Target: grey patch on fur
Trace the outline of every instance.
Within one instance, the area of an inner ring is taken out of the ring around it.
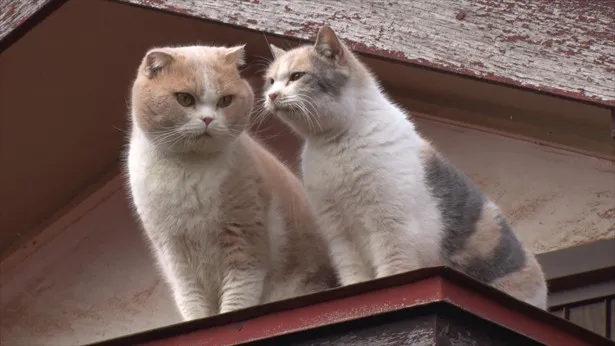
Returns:
[[[349,77],[338,69],[336,67],[332,62],[323,61],[323,59],[317,56],[310,56],[310,61],[314,68],[314,72],[306,74],[303,78],[306,85],[312,89],[316,90],[320,93],[324,93],[336,97],[340,95],[345,85],[347,84]]]
[[[507,222],[502,216],[498,216],[498,221],[500,233],[500,241],[488,259],[475,259],[465,266],[465,271],[470,275],[480,280],[488,283],[505,276],[511,273],[516,272],[523,268],[526,264],[526,256],[522,245],[509,226]]]
[[[481,216],[482,210],[487,201],[485,197],[464,174],[459,171],[451,164],[439,156],[434,154],[426,161],[426,182],[433,195],[438,201],[438,205],[444,224],[444,234],[441,246],[442,256],[448,264],[483,282],[488,283],[521,269],[525,266],[526,260],[524,249],[504,218],[500,216],[498,220],[500,235],[498,244],[488,258],[477,258],[462,266],[450,262],[451,257],[461,251],[472,251],[472,249],[465,249],[465,245],[469,237],[476,232],[476,226]]]

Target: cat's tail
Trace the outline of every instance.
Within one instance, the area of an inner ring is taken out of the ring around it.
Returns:
[[[526,255],[526,266],[518,271],[509,274],[492,282],[490,285],[507,293],[518,299],[541,309],[546,310],[547,306],[548,289],[544,274],[540,265],[532,253],[525,249]]]

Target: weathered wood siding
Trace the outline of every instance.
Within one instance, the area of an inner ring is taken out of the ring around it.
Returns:
[[[302,0],[235,1],[231,0],[202,1],[193,0],[118,0],[124,2],[236,25],[252,29],[299,39],[311,39],[322,24],[329,23],[354,50],[507,84],[526,87],[615,107],[615,0],[578,1],[564,0],[450,0],[394,1],[370,0],[366,1]]]
[[[0,0],[0,41],[4,39],[7,35],[16,29],[44,6],[52,0]]]

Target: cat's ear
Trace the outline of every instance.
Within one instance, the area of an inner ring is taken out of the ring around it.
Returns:
[[[269,46],[272,56],[276,59],[278,58],[285,53],[285,50],[282,49],[272,44],[269,44]]]
[[[173,61],[173,57],[169,54],[160,50],[152,50],[147,53],[144,62],[145,73],[147,74],[148,78],[152,78],[156,76],[162,69],[168,65]]]
[[[343,57],[343,48],[341,43],[338,39],[334,31],[329,26],[325,25],[319,29],[314,47],[317,52],[322,56],[328,59],[336,62],[340,62]]]
[[[226,62],[234,64],[237,66],[241,66],[245,64],[245,44],[229,48],[226,49],[226,52],[224,52],[224,58]]]

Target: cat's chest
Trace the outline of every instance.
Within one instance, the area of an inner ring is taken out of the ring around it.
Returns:
[[[303,153],[303,176],[305,185],[311,197],[315,200],[325,201],[339,205],[375,204],[396,201],[405,201],[413,199],[418,192],[414,187],[422,181],[423,171],[415,149],[403,141],[386,146],[380,146],[378,142],[354,141],[345,145],[328,148],[305,146]]]
[[[205,209],[212,206],[220,197],[220,187],[223,183],[227,174],[224,168],[213,165],[192,165],[188,167],[182,166],[165,167],[158,172],[147,177],[144,181],[145,187],[152,197],[161,203],[177,207],[188,207],[200,209]]]
[[[191,163],[172,162],[160,160],[146,160],[140,162],[141,167],[131,171],[131,187],[135,204],[140,215],[144,218],[146,223],[154,223],[174,228],[190,229],[202,224],[211,222],[218,217],[222,196],[220,188],[228,176],[228,171],[221,162]]]
[[[326,148],[306,146],[302,154],[302,170],[306,184],[314,185],[314,189],[320,187],[325,190],[335,187],[347,186],[350,182],[355,180],[362,176],[369,176],[374,174],[383,168],[383,161],[379,159],[377,154],[365,149],[359,150],[353,147],[335,148],[337,147]]]

